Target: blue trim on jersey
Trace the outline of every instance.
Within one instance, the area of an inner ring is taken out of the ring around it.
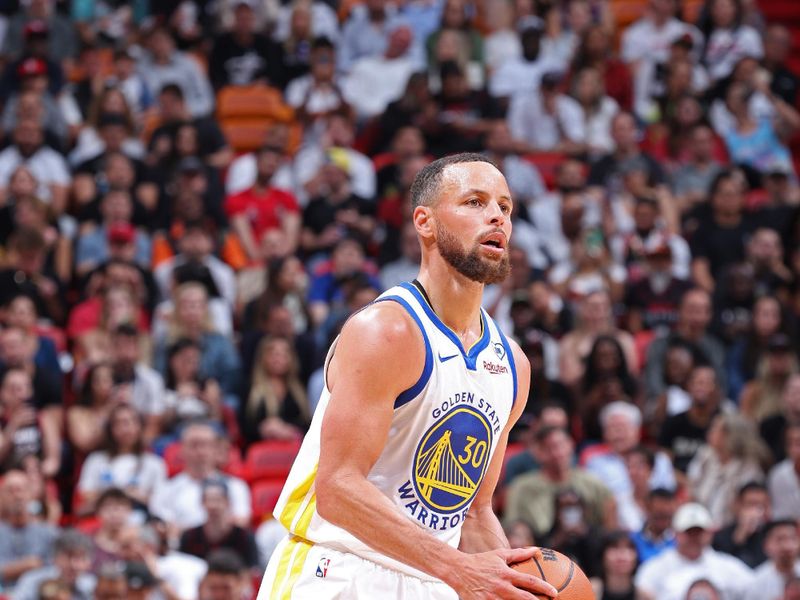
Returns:
[[[460,352],[468,369],[473,371],[477,370],[477,357],[489,344],[491,337],[489,330],[489,325],[486,321],[483,314],[480,314],[484,322],[482,337],[470,349],[468,353],[464,350],[461,341],[455,333],[442,322],[416,287],[409,283],[403,283],[399,285],[410,292],[416,299],[432,323],[456,345]]]
[[[517,371],[516,369],[515,360],[510,345],[506,336],[495,323],[496,328],[500,337],[508,358],[513,378],[513,386],[512,409],[515,402],[518,391]]]
[[[423,324],[418,315],[409,304],[406,300],[399,296],[393,295],[378,298],[375,302],[388,301],[394,301],[404,307],[407,312],[411,315],[417,324],[421,332],[424,339],[426,355],[425,356],[425,362],[422,374],[415,384],[400,394],[395,401],[394,406],[395,409],[399,408],[415,398],[423,389],[427,383],[431,375],[433,368],[433,356],[429,340]]]

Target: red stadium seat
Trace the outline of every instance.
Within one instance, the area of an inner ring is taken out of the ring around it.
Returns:
[[[273,478],[257,481],[251,487],[251,494],[253,521],[254,527],[257,527],[262,521],[271,516],[281,492],[285,483],[285,479],[281,478]]]
[[[255,444],[249,448],[245,461],[245,477],[250,482],[268,478],[286,478],[300,448],[301,440],[295,441],[266,441]]]
[[[559,165],[568,157],[564,154],[560,153],[536,153],[525,155],[523,158],[534,165],[538,170],[544,182],[549,189],[553,189],[555,184],[556,172]]]

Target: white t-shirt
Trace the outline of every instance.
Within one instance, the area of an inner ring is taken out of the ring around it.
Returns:
[[[195,556],[171,550],[167,555],[158,557],[156,561],[156,576],[164,581],[181,600],[194,600],[198,597],[199,585],[207,570],[207,565],[205,561]]]
[[[735,557],[707,548],[695,562],[681,556],[675,548],[671,548],[645,562],[636,574],[635,585],[658,600],[683,600],[690,586],[699,579],[707,579],[721,591],[723,600],[746,600],[753,578],[753,572],[748,566]]]
[[[176,526],[183,530],[200,526],[205,522],[207,516],[201,500],[202,492],[202,481],[194,480],[187,472],[182,472],[160,485],[150,499],[149,511],[163,520]],[[240,479],[228,475],[224,475],[229,494],[232,515],[238,520],[250,520],[252,512],[250,493],[246,483]]]
[[[562,140],[562,136],[573,142],[586,142],[586,131],[583,111],[578,103],[570,97],[565,95],[558,95],[555,101],[555,114],[546,113],[539,93],[521,93],[512,97],[507,117],[509,128],[516,139],[524,141],[536,148],[543,151],[551,150]]]
[[[538,60],[530,62],[521,57],[507,61],[499,66],[489,80],[488,91],[492,97],[511,97],[518,93],[529,92],[536,92],[539,88],[542,75],[550,71],[562,71],[560,64],[551,60],[546,57],[540,56]]]
[[[754,578],[749,596],[755,598],[762,600],[782,600],[786,583],[784,576],[778,572],[773,561],[769,560],[755,569]],[[800,559],[795,562],[794,569],[794,573],[795,577],[800,577]]]
[[[25,165],[36,179],[38,183],[37,193],[41,200],[49,203],[52,199],[50,185],[69,186],[71,182],[71,175],[66,161],[62,155],[46,146],[41,147],[31,156],[27,158],[23,157],[16,146],[10,146],[0,153],[0,188],[8,187],[11,177],[16,169],[21,165]]]
[[[78,484],[78,489],[83,492],[99,492],[111,487],[125,488],[132,486],[151,495],[157,487],[163,484],[167,478],[166,466],[162,458],[154,454],[146,452],[138,456],[130,454],[121,455],[111,458],[106,451],[95,451],[88,456],[82,467]]]
[[[286,102],[295,109],[305,105],[307,111],[314,113],[321,113],[331,111],[339,108],[342,104],[342,100],[340,96],[328,88],[322,89],[316,87],[312,91],[313,77],[309,74],[292,79],[286,87],[285,96]],[[310,97],[308,91],[311,90]]]
[[[360,117],[367,118],[375,116],[383,112],[389,103],[400,98],[404,91],[409,78],[416,69],[416,65],[410,57],[406,56],[391,59],[370,56],[362,58],[356,61],[342,82],[342,91],[345,98]]]
[[[619,111],[619,105],[614,99],[608,96],[604,96],[600,101],[599,109],[588,114],[582,109],[584,115],[585,125],[585,141],[593,150],[596,154],[603,154],[611,152],[615,146],[611,135],[611,123],[614,117]]]
[[[669,20],[661,27],[657,27],[651,18],[645,17],[635,22],[624,31],[621,41],[621,57],[623,61],[629,63],[644,59],[654,60],[658,62],[665,62],[668,58],[672,42],[686,33],[692,36],[696,48],[701,47],[702,37],[700,33],[696,28],[677,19],[673,18]]]
[[[763,56],[763,44],[759,33],[750,26],[743,25],[734,30],[726,29],[716,29],[711,33],[706,47],[704,59],[711,77],[715,81],[728,76],[732,71],[738,61],[744,57],[751,57],[759,59]]]

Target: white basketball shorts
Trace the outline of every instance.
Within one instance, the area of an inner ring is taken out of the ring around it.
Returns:
[[[457,600],[457,593],[444,583],[427,581],[389,569],[355,555],[341,552],[291,536],[284,539],[276,548],[270,560],[256,600]]]

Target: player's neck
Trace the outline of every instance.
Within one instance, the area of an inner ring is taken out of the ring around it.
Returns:
[[[441,321],[462,338],[469,337],[471,333],[480,334],[480,310],[484,286],[457,273],[450,267],[437,263],[423,264],[418,279],[419,283],[423,286],[428,296],[431,306]]]

